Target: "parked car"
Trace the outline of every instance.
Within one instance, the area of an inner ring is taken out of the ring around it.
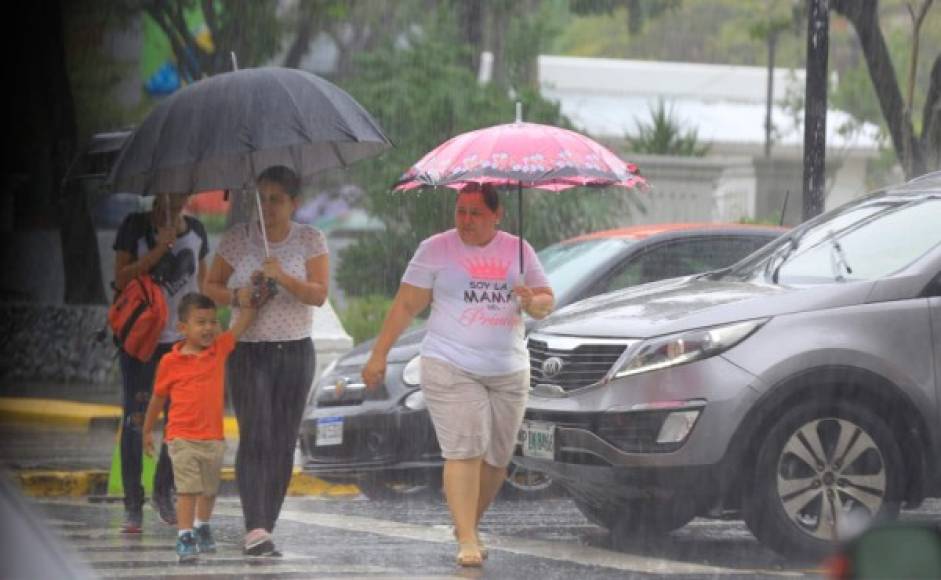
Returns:
[[[305,471],[331,481],[356,481],[365,495],[375,498],[439,489],[442,458],[421,391],[418,358],[424,329],[420,327],[402,335],[389,353],[385,384],[374,392],[366,391],[360,374],[371,350],[373,341],[363,342],[326,369],[310,396],[300,431],[300,443]],[[690,274],[725,267],[784,233],[784,228],[735,224],[672,224],[640,226],[594,233],[554,244],[538,252],[560,306],[603,292],[673,276]],[[514,468],[508,480],[512,488],[531,491],[546,489],[551,483],[543,474]]]
[[[134,194],[109,192],[104,187],[107,175],[123,144],[131,134],[130,130],[95,133],[72,161],[63,180],[63,190],[69,202],[73,196],[84,196],[84,201],[92,217],[93,224],[96,229],[116,229],[127,214],[141,209],[141,196]]]
[[[668,280],[591,298],[559,310],[532,329],[528,339],[533,385],[515,462],[526,468],[544,471],[565,488],[589,520],[615,531],[615,536],[677,529],[701,514],[738,511],[758,540],[783,554],[820,555],[875,520],[894,518],[902,504],[916,506],[927,496],[939,496],[941,355],[941,171],[860,198],[815,218],[726,270]]]

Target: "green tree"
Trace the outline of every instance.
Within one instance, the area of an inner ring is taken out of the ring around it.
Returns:
[[[658,17],[676,9],[680,6],[683,0],[571,0],[570,4],[573,12],[580,15],[593,15],[600,14],[609,16],[619,13],[626,15],[627,31],[632,35],[639,33],[647,21]]]
[[[231,53],[235,53],[241,66],[257,66],[271,58],[280,48],[282,26],[277,17],[277,2],[253,2],[241,0],[123,0],[115,5],[115,9],[126,19],[145,14],[159,26],[169,41],[182,77],[196,80],[232,69]],[[199,14],[209,31],[213,42],[213,51],[208,51],[199,45],[189,23],[189,15]]]
[[[337,280],[347,295],[393,294],[408,261],[421,239],[453,226],[454,191],[448,190],[390,193],[391,186],[406,169],[434,147],[460,133],[513,120],[514,105],[505,90],[493,85],[481,85],[466,65],[466,46],[454,42],[456,25],[445,12],[433,15],[420,32],[409,35],[406,48],[380,50],[361,57],[357,66],[358,74],[344,86],[377,119],[396,146],[379,158],[356,166],[352,172],[366,191],[366,209],[386,224],[383,232],[366,237],[342,252]],[[525,196],[526,238],[537,248],[566,236],[611,224],[628,211],[626,197],[593,192],[589,195],[570,193],[527,192]],[[568,127],[557,106],[541,99],[534,91],[522,90],[519,95],[526,120]],[[515,193],[507,197],[509,231],[515,230]]]
[[[672,107],[668,108],[663,99],[659,99],[656,107],[650,107],[650,122],[645,122],[635,118],[637,126],[637,134],[627,136],[632,152],[661,155],[690,156],[699,157],[707,154],[709,146],[700,144],[697,130],[693,128],[685,128],[682,122],[675,117]]]
[[[900,52],[892,50],[884,32],[878,0],[832,0],[831,9],[848,20],[856,32],[876,99],[894,150],[906,176],[911,177],[941,166],[941,53],[936,53],[926,75],[922,67],[922,77],[928,79],[919,116],[915,102],[920,92],[915,90],[918,85],[921,30],[932,4],[931,0],[908,3],[904,5],[911,17],[911,29],[907,36],[907,73],[904,92],[896,70]],[[843,93],[838,99],[852,103]],[[853,80],[858,86],[859,80],[857,75]],[[921,135],[917,130],[920,123]]]
[[[707,2],[642,2],[639,10],[631,10],[632,3],[625,0],[572,0],[574,16],[554,41],[554,52],[576,56],[621,58],[749,65],[764,65],[767,52],[765,38],[754,35],[755,19],[768,13],[766,0],[711,0]],[[803,58],[803,48],[798,36],[784,35],[777,38],[775,62],[782,66],[800,66]],[[582,4],[586,5],[595,9],[583,9]],[[640,21],[632,25],[634,18]]]
[[[777,48],[781,35],[788,31],[795,33],[799,28],[798,24],[803,18],[801,5],[784,1],[772,0],[766,4],[765,10],[753,17],[749,29],[750,35],[754,38],[765,42],[767,49],[767,77],[765,127],[765,143],[764,152],[766,157],[770,157],[774,131],[772,118],[774,86],[773,82]]]

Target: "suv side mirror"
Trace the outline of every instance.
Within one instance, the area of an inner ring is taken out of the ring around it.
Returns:
[[[941,272],[933,278],[933,279],[927,286],[923,294],[926,297],[934,297],[941,296]]]

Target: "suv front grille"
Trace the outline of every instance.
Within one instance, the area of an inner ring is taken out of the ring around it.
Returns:
[[[533,335],[528,339],[531,373],[531,386],[534,387],[538,384],[552,384],[561,386],[565,391],[571,391],[599,382],[617,361],[626,348],[635,342],[628,340],[574,339],[567,337],[550,337],[542,335]],[[554,370],[553,366],[562,368],[556,372],[548,373]],[[550,359],[556,359],[554,364],[545,362]]]

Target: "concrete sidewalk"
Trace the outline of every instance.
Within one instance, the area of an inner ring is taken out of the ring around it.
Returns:
[[[107,483],[122,413],[119,405],[45,398],[17,397],[0,397],[0,465],[11,471],[26,494],[34,496],[86,496],[107,499]],[[303,473],[296,467],[288,492],[289,495],[354,496],[360,493],[355,485],[334,485]],[[226,416],[224,426],[227,448],[223,472],[223,493],[234,493],[234,457],[238,439],[238,427],[235,417]]]

